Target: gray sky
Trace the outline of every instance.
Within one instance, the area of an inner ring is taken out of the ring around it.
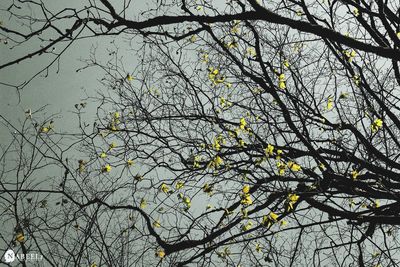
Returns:
[[[35,79],[25,87],[21,93],[21,103],[18,105],[18,95],[15,88],[9,87],[4,85],[0,85],[0,113],[12,121],[15,122],[24,118],[24,110],[28,108],[35,110],[45,105],[49,105],[46,109],[46,113],[50,114],[55,113],[60,113],[63,117],[59,123],[55,122],[59,126],[64,125],[65,129],[71,127],[74,123],[71,119],[70,111],[74,109],[74,104],[79,102],[81,97],[84,96],[82,88],[86,88],[89,93],[93,92],[98,84],[96,80],[96,71],[90,69],[80,73],[76,73],[76,69],[83,64],[77,59],[88,54],[90,47],[90,42],[80,42],[78,47],[76,43],[63,57],[61,63],[61,69],[59,73],[55,73],[55,69],[52,68],[47,78],[39,77]],[[1,81],[6,83],[15,84],[28,80],[38,67],[42,67],[45,60],[35,58],[24,63],[0,71],[0,75]],[[9,52],[8,46],[3,44],[0,46],[1,62],[7,61],[19,55]],[[5,133],[4,128],[0,129],[0,139],[3,140]]]
[[[21,93],[21,103],[18,105],[18,95],[15,88],[10,87],[0,84],[0,114],[15,122],[24,118],[24,110],[28,108],[35,110],[45,105],[49,105],[46,109],[47,115],[58,113],[63,117],[54,125],[60,130],[76,126],[76,121],[70,111],[74,111],[74,104],[79,103],[81,98],[85,96],[84,90],[91,96],[101,87],[98,81],[103,75],[99,69],[90,68],[77,73],[77,69],[86,65],[79,60],[88,59],[90,50],[93,46],[97,47],[96,59],[105,60],[107,55],[106,48],[112,49],[110,42],[112,38],[98,38],[86,39],[75,42],[61,57],[59,72],[57,74],[57,63],[52,66],[49,70],[48,76],[44,78],[45,72],[30,82]],[[0,83],[19,84],[30,79],[37,71],[45,67],[55,57],[51,55],[41,55],[5,69],[0,70]],[[31,40],[26,44],[10,49],[14,43],[10,41],[5,45],[4,37],[0,35],[0,65],[8,62],[37,49],[44,44],[36,40]],[[62,1],[44,1],[46,7],[53,11],[76,6],[85,5],[86,1],[73,0],[66,3]],[[151,1],[132,1],[130,6],[134,9],[130,10],[134,18],[140,19],[140,13]],[[7,12],[0,12],[0,19],[5,26],[15,29],[15,22],[7,20]],[[4,145],[8,131],[0,126],[0,144]],[[115,41],[121,49],[127,48],[127,42],[120,39]],[[0,4],[0,9],[5,9],[9,6],[11,1],[6,0]],[[86,112],[94,115],[96,107],[88,105]],[[135,58],[129,52],[129,62],[135,65]],[[56,52],[65,47],[66,43],[56,47]],[[135,48],[135,43],[130,43],[129,45]],[[25,14],[27,10],[20,12]]]

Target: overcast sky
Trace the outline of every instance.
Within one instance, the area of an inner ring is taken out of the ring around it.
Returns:
[[[19,98],[15,88],[0,84],[0,113],[15,123],[24,118],[24,110],[30,108],[34,110],[46,105],[50,105],[46,108],[47,115],[59,113],[62,118],[54,123],[59,130],[70,129],[76,125],[76,121],[71,113],[74,109],[74,104],[79,103],[81,98],[85,96],[85,92],[92,96],[98,90],[100,85],[98,81],[103,75],[99,69],[87,69],[77,74],[77,69],[86,65],[79,60],[88,58],[90,50],[94,45],[98,49],[97,58],[102,61],[106,54],[105,49],[113,47],[109,42],[114,39],[105,37],[80,40],[71,45],[61,58],[59,71],[57,74],[57,64],[50,68],[48,76],[44,77],[46,72],[32,80],[21,92],[21,102],[18,104]],[[54,58],[49,55],[41,55],[0,71],[0,82],[8,84],[19,84],[30,79],[34,74]],[[27,45],[22,45],[10,49],[13,45],[12,41],[5,42],[4,36],[0,36],[0,65],[15,59],[38,48],[44,44],[37,40],[30,40]],[[54,11],[69,7],[76,7],[80,5],[85,5],[86,1],[74,0],[68,2],[60,1],[45,1],[46,7]],[[130,18],[141,20],[140,14],[153,1],[131,1]],[[0,12],[0,18],[4,26],[16,29],[14,21],[7,20],[7,12]],[[8,130],[0,126],[0,144],[3,145],[7,143]],[[119,39],[115,41],[121,49],[128,48],[125,40]],[[0,10],[7,9],[11,2],[7,0],[0,3]],[[88,105],[86,112],[94,116],[96,107]],[[129,62],[135,65],[135,58],[129,52]],[[58,47],[56,51],[60,51],[67,44]],[[128,44],[136,49],[135,42]],[[21,13],[27,12],[21,9]]]

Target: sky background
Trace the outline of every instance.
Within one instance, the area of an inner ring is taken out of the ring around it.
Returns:
[[[99,76],[94,69],[90,69],[77,73],[75,70],[84,64],[79,61],[79,57],[83,57],[89,53],[91,45],[89,42],[80,42],[70,47],[72,48],[63,55],[61,62],[61,68],[58,74],[54,68],[51,68],[48,77],[38,77],[28,84],[21,92],[20,104],[17,89],[4,85],[0,85],[0,113],[14,123],[23,120],[25,116],[24,111],[29,108],[36,110],[43,106],[48,105],[46,109],[46,114],[60,114],[60,119],[56,123],[56,127],[60,129],[69,129],[75,125],[72,112],[74,109],[74,104],[79,102],[84,95],[86,90],[89,94],[94,93],[96,88],[99,84],[96,78]],[[1,82],[11,84],[16,84],[25,81],[31,77],[37,69],[43,67],[46,61],[45,58],[38,58],[38,57],[0,71]],[[21,54],[10,52],[9,48],[4,43],[0,46],[1,62],[5,62],[17,57]],[[0,140],[3,145],[8,131],[2,127],[1,130]]]
[[[77,126],[76,117],[73,113],[75,110],[74,105],[87,95],[94,95],[97,90],[101,89],[99,80],[102,78],[103,74],[99,69],[89,68],[77,73],[76,70],[86,65],[82,60],[88,59],[91,48],[96,47],[96,59],[103,60],[109,58],[107,49],[116,49],[110,42],[114,40],[119,49],[137,49],[136,40],[125,40],[119,37],[98,37],[75,41],[61,57],[60,68],[57,73],[57,64],[53,64],[45,78],[46,71],[31,81],[21,92],[20,103],[16,89],[3,84],[11,84],[16,85],[28,80],[55,58],[53,55],[40,55],[24,61],[18,64],[0,70],[0,113],[14,123],[23,120],[25,116],[24,111],[29,108],[34,110],[47,105],[46,115],[59,114],[59,119],[55,123],[55,127],[59,130],[68,130]],[[38,40],[32,39],[27,43],[13,47],[13,42],[9,40],[5,43],[5,37],[0,35],[0,65],[32,52],[44,44]],[[11,5],[12,1],[6,0],[0,2],[0,19],[4,26],[27,33],[27,28],[11,19],[5,9]],[[88,3],[86,1],[72,0],[67,2],[61,1],[44,1],[46,7],[54,13],[66,7],[78,8]],[[130,18],[142,20],[140,13],[148,8],[152,1],[131,1]],[[3,146],[9,142],[9,131],[0,124],[0,145]],[[89,104],[86,109],[89,118],[95,116],[96,106]],[[135,65],[135,57],[132,52],[125,58],[130,64]],[[68,43],[64,43],[56,47],[56,52],[62,50]],[[40,17],[44,15],[32,11],[33,17]],[[118,5],[123,2],[114,1],[118,12]],[[27,14],[27,10],[21,9],[20,13]],[[59,25],[64,28],[71,25]]]

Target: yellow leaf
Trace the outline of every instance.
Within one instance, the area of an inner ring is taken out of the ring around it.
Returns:
[[[160,228],[161,226],[160,222],[158,221],[160,220],[157,220],[153,222],[153,227],[156,228]]]
[[[241,218],[244,219],[244,218],[248,218],[248,210],[246,209],[241,209],[241,214],[242,214]]]
[[[109,148],[110,150],[116,147],[116,145],[113,141],[109,146]]]
[[[288,169],[289,167],[292,171],[296,172],[301,170],[301,166],[292,161],[290,161],[287,163]]]
[[[179,189],[183,188],[184,184],[184,182],[182,181],[178,181],[175,187],[175,188],[179,190]]]
[[[284,89],[286,89],[286,82],[284,81],[279,81],[278,87],[283,90]]]
[[[318,168],[322,171],[324,171],[326,168],[324,164],[322,163],[321,162],[318,166]]]
[[[161,250],[157,250],[156,255],[155,253],[156,257],[158,257],[162,259],[164,258],[166,254],[165,251],[160,249]]]
[[[283,63],[283,64],[287,69],[290,65],[288,60],[284,60]]]
[[[353,80],[356,86],[360,86],[361,82],[360,76],[356,75],[353,77]]]
[[[246,205],[252,205],[253,202],[251,197],[250,194],[244,194],[242,197],[241,204]]]
[[[294,203],[298,201],[299,197],[298,195],[294,194],[290,194],[289,193],[288,198],[289,201]]]
[[[87,162],[84,160],[80,160],[78,161],[79,165],[79,173],[83,173],[85,170],[85,166]]]
[[[331,110],[333,108],[333,104],[334,102],[332,97],[330,95],[327,100],[327,103],[326,110]]]
[[[277,164],[278,169],[278,173],[281,177],[282,176],[285,174],[286,165],[285,164],[281,162],[277,162],[276,164]]]
[[[40,131],[43,133],[48,133],[49,132],[49,128],[47,127],[41,127]]]
[[[193,166],[195,168],[200,168],[200,162],[201,158],[200,156],[196,156],[194,157]]]
[[[220,97],[220,103],[221,107],[224,107],[226,102],[226,99],[224,97]]]
[[[206,184],[204,184],[203,188],[203,192],[210,194],[212,193],[213,188],[210,186],[209,185],[207,182]]]
[[[265,225],[263,226],[268,227],[272,225],[273,223],[277,221],[279,216],[273,212],[271,211],[266,217],[265,215],[263,216],[262,225]]]
[[[352,51],[346,50],[344,50],[343,53],[348,62],[350,62],[351,63],[354,58],[354,56],[355,58],[357,54],[355,50],[350,50]]]
[[[272,221],[277,221],[278,217],[279,217],[276,213],[272,212],[270,212],[268,216]]]
[[[238,43],[234,41],[232,42],[228,42],[226,46],[226,47],[230,49],[235,48],[239,47],[238,46]]]
[[[287,206],[286,210],[289,212],[293,210],[294,209],[293,202],[290,202],[290,200],[287,204]]]
[[[270,224],[270,220],[268,216],[264,215],[263,218],[263,219],[261,224],[267,227],[270,226],[271,222]]]
[[[248,223],[247,221],[247,224],[242,225],[242,229],[243,231],[247,231],[251,229],[253,224],[250,220]]]
[[[250,190],[250,186],[249,185],[245,185],[242,190],[244,194],[248,194]]]
[[[209,56],[206,52],[205,54],[203,54],[201,62],[206,63],[210,62],[209,61]]]
[[[380,119],[376,119],[374,122],[374,124],[378,127],[382,127],[383,125],[383,121]]]
[[[243,118],[241,118],[240,121],[240,129],[244,130],[247,124],[246,120]]]
[[[217,155],[214,160],[214,163],[216,167],[219,167],[222,163],[223,165],[223,161],[221,157]]]
[[[383,122],[382,120],[378,118],[379,119],[375,119],[373,123],[372,125],[371,123],[371,128],[372,132],[376,132],[377,131],[381,128],[383,127]]]
[[[293,206],[297,201],[298,199],[299,201],[299,196],[295,194],[289,194],[288,199],[286,210],[289,211],[293,210]]]
[[[264,151],[267,156],[271,156],[273,155],[274,147],[273,145],[269,144],[268,144],[267,148],[264,149]]]
[[[246,49],[246,54],[250,55],[251,57],[255,57],[256,56],[256,52],[254,48],[252,47],[250,47]]]
[[[228,215],[227,216],[232,214],[234,212],[232,211],[231,211],[225,208],[224,211],[224,215]]]
[[[354,202],[353,198],[350,198],[348,199],[349,203],[349,207],[353,207],[355,204],[355,200]]]
[[[359,172],[356,170],[354,170],[351,172],[351,176],[353,180],[356,180],[359,175]]]
[[[103,173],[107,172],[107,173],[111,171],[112,167],[108,164],[104,165],[106,166],[103,166],[102,171]]]
[[[279,150],[278,148],[277,153],[276,159],[279,160],[280,160],[281,156],[281,155],[283,152],[280,148]]]
[[[240,31],[240,29],[236,26],[235,26],[231,28],[231,33],[234,34],[241,32]]]
[[[213,145],[214,150],[216,151],[220,151],[221,148],[221,144],[220,146],[218,139],[215,139]]]
[[[187,207],[188,208],[192,207],[191,206],[191,202],[190,198],[186,196],[186,197],[183,198],[183,201]]]
[[[140,208],[143,209],[147,207],[147,202],[143,197],[140,202]]]
[[[239,147],[246,147],[246,145],[243,139],[239,139],[238,143]]]
[[[16,236],[16,241],[20,242],[18,243],[23,243],[25,241],[25,237],[23,233],[18,233]]]
[[[164,183],[163,182],[160,188],[162,192],[167,193],[169,192],[169,187]]]
[[[217,69],[212,68],[214,67],[209,67],[209,75],[212,75],[214,78],[219,72],[219,70]]]

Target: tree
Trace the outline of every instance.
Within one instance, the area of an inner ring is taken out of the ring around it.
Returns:
[[[86,61],[87,67],[103,70],[102,92],[76,105],[81,134],[69,135],[58,133],[49,118],[40,121],[28,115],[18,138],[13,139],[16,151],[5,150],[3,158],[18,155],[16,163],[1,176],[3,202],[14,209],[5,210],[1,220],[12,220],[14,225],[13,237],[2,237],[7,243],[14,242],[25,252],[29,248],[37,248],[51,265],[164,266],[288,266],[312,264],[318,266],[395,266],[399,265],[397,230],[400,223],[399,206],[399,96],[400,75],[399,4],[380,1],[311,1],[299,0],[255,1],[229,1],[217,4],[209,1],[157,1],[137,18],[131,0],[118,5],[106,0],[88,1],[83,8],[66,8],[53,13],[42,1],[14,1],[6,11],[11,20],[29,21],[29,33],[23,33],[5,23],[0,29],[10,42],[20,45],[29,44],[34,38],[42,40],[42,48],[0,66],[6,68],[26,59],[50,54],[62,62],[63,48],[52,52],[52,47],[83,41],[88,37],[113,36],[141,39],[136,55],[140,60],[135,68],[125,67],[128,55],[116,43],[108,61],[102,63],[93,52]],[[87,102],[98,104],[96,121],[93,127],[81,118]],[[43,185],[37,173],[52,167],[58,173]],[[41,17],[23,16],[28,6],[39,12]],[[16,174],[17,182],[11,182],[6,174]]]

